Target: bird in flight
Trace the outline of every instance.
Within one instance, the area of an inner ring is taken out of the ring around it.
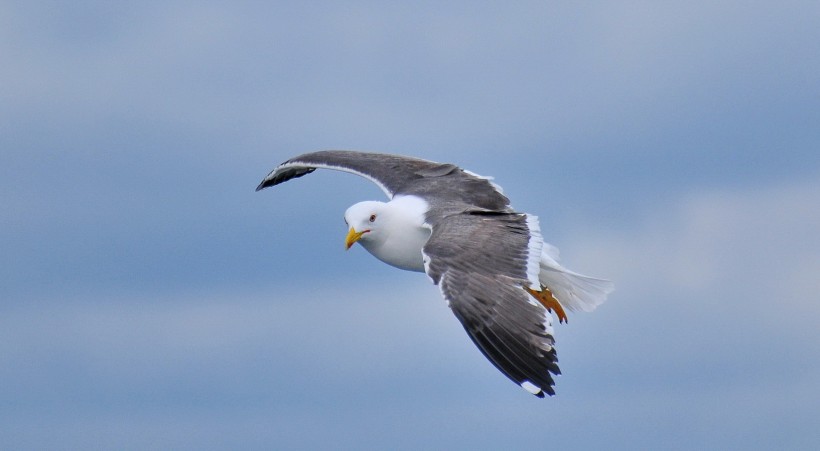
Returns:
[[[349,230],[346,237],[346,248],[358,243],[379,260],[401,269],[426,273],[441,293],[475,345],[504,375],[535,396],[555,395],[553,375],[560,375],[552,324],[552,311],[561,323],[568,321],[566,311],[593,311],[614,288],[610,281],[588,277],[571,271],[558,264],[558,249],[543,241],[536,216],[514,210],[500,188],[487,177],[483,177],[454,165],[389,154],[330,150],[307,153],[285,161],[268,174],[257,187],[258,191],[310,173],[318,169],[332,169],[355,174],[371,180],[385,192],[389,201],[362,201],[347,209],[344,216]]]

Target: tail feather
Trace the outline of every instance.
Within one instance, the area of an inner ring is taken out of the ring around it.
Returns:
[[[560,265],[557,261],[558,251],[554,246],[548,245],[542,254],[539,277],[540,281],[544,286],[548,287],[558,301],[566,308],[572,311],[582,310],[588,312],[592,311],[606,300],[608,294],[614,290],[614,282],[582,275],[569,270]]]

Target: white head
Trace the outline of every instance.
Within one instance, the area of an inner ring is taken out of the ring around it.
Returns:
[[[386,238],[385,224],[388,220],[390,215],[386,203],[377,201],[364,201],[353,205],[347,209],[344,215],[345,221],[350,228],[346,240],[346,248],[350,248],[353,244],[359,241],[366,247],[372,243],[382,241]]]
[[[427,203],[421,198],[414,196],[396,196],[390,202],[368,201],[358,203],[348,208],[344,216],[349,229],[346,239],[346,246],[348,250],[354,243],[359,242],[370,253],[384,262],[402,269],[417,271],[424,271],[422,249],[430,235],[430,228],[425,226],[424,216],[428,209]]]

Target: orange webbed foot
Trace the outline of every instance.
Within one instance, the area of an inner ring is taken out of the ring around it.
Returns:
[[[555,311],[560,323],[568,323],[568,318],[563,308],[559,302],[548,288],[542,285],[540,291],[535,291],[525,286],[525,290],[537,300],[550,312]]]

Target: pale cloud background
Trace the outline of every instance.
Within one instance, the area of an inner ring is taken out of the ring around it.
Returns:
[[[815,428],[820,412],[820,277],[820,34],[817,2],[591,2],[579,6],[560,2],[287,3],[139,2],[4,2],[0,9],[0,370],[0,449],[252,449],[256,448],[457,449],[811,449],[820,447]],[[348,174],[318,173],[257,194],[252,189],[272,167],[295,154],[323,148],[347,148],[402,153],[455,163],[497,179],[518,209],[539,215],[546,238],[561,248],[564,263],[575,270],[614,279],[618,290],[595,314],[578,314],[556,329],[562,369],[554,399],[538,400],[510,383],[480,355],[424,275],[395,271],[356,248],[344,253],[342,212],[355,201],[383,196],[376,187]]]

